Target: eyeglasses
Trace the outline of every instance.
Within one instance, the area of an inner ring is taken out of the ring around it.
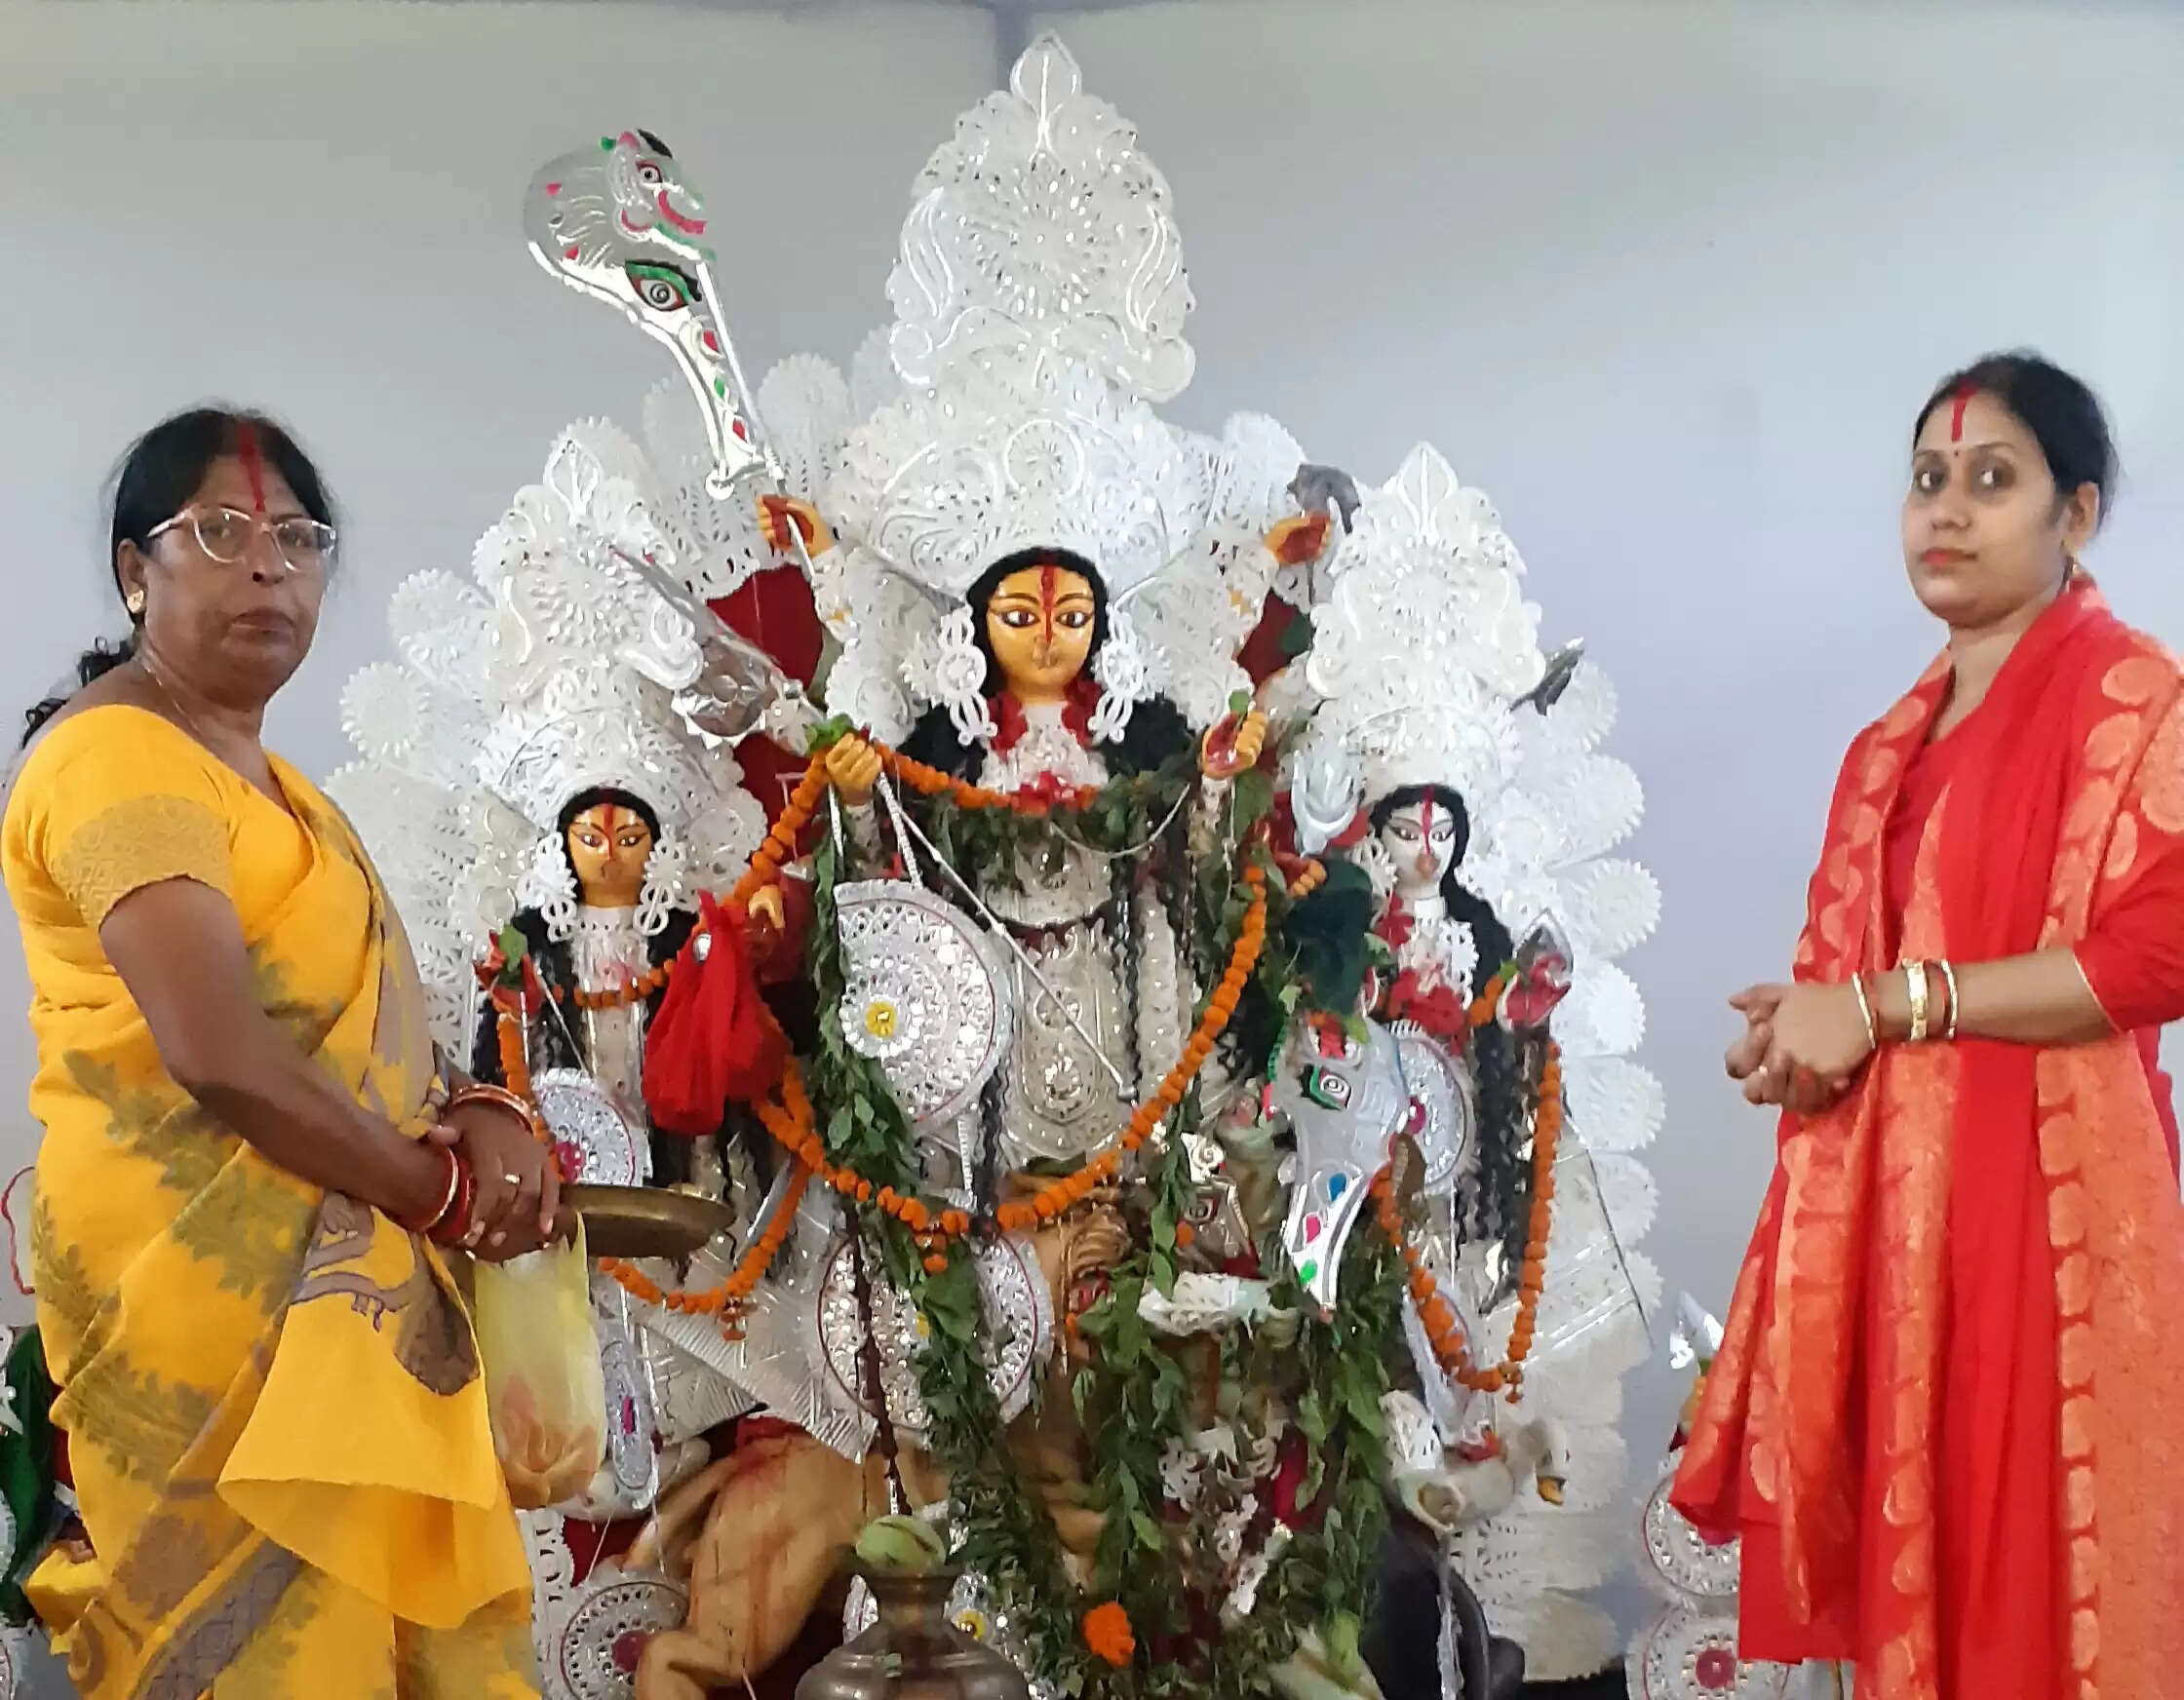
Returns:
[[[274,520],[223,506],[185,509],[146,533],[147,542],[186,525],[207,559],[224,565],[240,565],[247,558],[257,533],[269,534],[280,558],[292,572],[323,573],[333,561],[338,537],[333,527],[303,515]]]

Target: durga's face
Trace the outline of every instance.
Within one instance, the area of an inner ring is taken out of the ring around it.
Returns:
[[[646,867],[654,842],[651,831],[637,811],[610,803],[602,803],[577,814],[567,830],[567,851],[585,907],[599,908],[629,908],[637,906],[643,891]]]
[[[985,613],[986,637],[1008,690],[1023,704],[1062,701],[1087,665],[1097,621],[1097,603],[1092,586],[1082,574],[1055,563],[1024,567],[1001,578],[990,597]]]

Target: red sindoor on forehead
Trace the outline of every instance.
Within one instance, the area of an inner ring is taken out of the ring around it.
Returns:
[[[257,429],[254,421],[244,420],[240,426],[237,442],[237,454],[247,476],[254,512],[262,516],[266,511],[265,475]]]
[[[1958,386],[1953,398],[1950,427],[1950,441],[1957,444],[1963,441],[1965,415],[1969,403],[1976,393],[1975,387],[1969,383]]]
[[[1058,593],[1059,569],[1053,562],[1043,563],[1040,569],[1040,601],[1043,633],[1048,641],[1053,640],[1055,608]]]

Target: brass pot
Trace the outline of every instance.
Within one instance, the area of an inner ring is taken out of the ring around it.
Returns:
[[[798,1684],[795,1700],[1030,1700],[1029,1682],[1010,1660],[953,1625],[948,1610],[957,1573],[950,1569],[920,1574],[869,1574],[865,1577],[878,1610],[874,1625],[808,1672]]]

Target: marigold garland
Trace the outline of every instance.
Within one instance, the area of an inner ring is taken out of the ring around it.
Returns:
[[[719,1314],[740,1307],[752,1294],[794,1226],[799,1206],[811,1173],[800,1165],[794,1172],[783,1200],[760,1237],[746,1253],[729,1275],[714,1287],[700,1291],[663,1290],[632,1262],[617,1258],[601,1258],[600,1267],[638,1299],[687,1314]]]
[[[1534,1131],[1534,1185],[1528,1240],[1520,1274],[1518,1306],[1502,1364],[1483,1371],[1474,1367],[1453,1306],[1442,1294],[1423,1253],[1406,1234],[1394,1197],[1391,1168],[1383,1168],[1374,1178],[1370,1190],[1380,1227],[1401,1256],[1409,1272],[1409,1288],[1437,1361],[1444,1372],[1465,1388],[1492,1393],[1521,1386],[1524,1364],[1534,1340],[1538,1309],[1543,1285],[1554,1183],[1553,1169],[1563,1119],[1561,1063],[1557,1048],[1549,1041],[1540,1082],[1540,1103]]]
[[[522,1023],[514,1013],[505,1009],[499,1012],[496,1024],[496,1043],[502,1073],[502,1083],[508,1091],[528,1101],[533,1096]]]
[[[673,976],[675,961],[672,957],[622,985],[604,991],[588,991],[578,987],[574,993],[574,1001],[579,1008],[590,1011],[608,1010],[625,1007],[646,1000],[655,992],[663,989]],[[556,987],[551,990],[557,1002],[563,1001],[563,988]]]

